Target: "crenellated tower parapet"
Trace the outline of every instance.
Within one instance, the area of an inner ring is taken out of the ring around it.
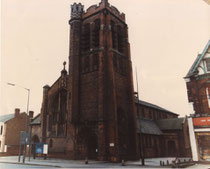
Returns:
[[[100,5],[94,5],[90,6],[86,11],[85,10],[82,16],[83,20],[84,19],[90,16],[94,13],[98,13],[100,11],[104,9],[106,9],[114,15],[119,19],[124,22],[125,22],[125,14],[120,12],[117,8],[109,4],[108,0],[100,0],[102,1],[98,4]]]
[[[83,5],[80,3],[76,4],[78,3],[73,3],[75,4],[71,5],[71,20],[74,19],[81,19],[83,13],[84,5]]]

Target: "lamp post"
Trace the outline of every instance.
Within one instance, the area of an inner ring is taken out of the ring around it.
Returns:
[[[140,127],[139,133],[140,145],[140,153],[142,165],[143,167],[145,164],[144,154],[143,145],[143,133],[141,131],[141,124],[139,125]],[[137,92],[134,93],[137,94],[137,113],[139,113],[139,108],[138,107],[139,101],[139,97],[138,84],[137,69],[136,70],[136,81],[137,85],[136,83],[137,87]],[[139,114],[139,124],[141,119],[140,115]]]
[[[29,105],[30,91],[30,89],[24,87],[16,84],[10,83],[6,83],[11,86],[16,86],[26,90],[28,93],[27,105],[27,109],[25,123],[25,130],[26,134],[25,137],[26,135],[24,144],[23,159],[23,163],[25,163],[26,149],[26,145],[28,141],[28,119]]]

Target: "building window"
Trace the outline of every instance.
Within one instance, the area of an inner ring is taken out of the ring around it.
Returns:
[[[51,131],[52,129],[52,115],[49,115],[47,116],[48,120],[48,131]]]
[[[208,58],[207,60],[206,58],[206,63],[207,71],[210,71],[210,58]]]
[[[209,90],[210,89],[206,88],[206,94],[208,102],[208,106],[210,109],[210,99]]]
[[[117,56],[115,54],[113,57],[113,64],[115,72],[117,72],[118,68],[117,61]]]
[[[98,68],[99,58],[98,54],[94,54],[93,57],[93,70],[97,70]]]
[[[61,90],[60,95],[60,116],[59,120],[61,124],[65,123],[66,119],[66,113],[67,99],[67,94],[66,90]]]
[[[84,64],[85,70],[86,73],[87,71],[88,73],[90,64],[89,61],[89,56],[87,56],[86,55]]]
[[[1,126],[0,133],[1,136],[3,133],[3,126]]]
[[[94,48],[98,48],[100,43],[99,39],[100,41],[100,19],[96,19],[94,22],[94,28],[92,32],[92,43]]]
[[[123,36],[123,31],[121,27],[122,26],[118,26],[117,28],[117,32],[118,42],[117,41],[118,45],[118,51],[122,53],[123,53],[123,39],[124,41]]]
[[[142,118],[145,118],[145,115],[144,108],[142,108]]]
[[[149,109],[149,119],[152,119],[152,113]]]
[[[84,51],[89,51],[90,49],[90,24],[88,23],[84,25],[84,28],[82,38],[82,47]]]
[[[111,26],[112,36],[112,45],[113,49],[116,49],[116,37],[115,24],[112,20],[111,22]]]
[[[49,144],[49,148],[52,148],[53,146],[53,141],[54,140],[50,139]]]

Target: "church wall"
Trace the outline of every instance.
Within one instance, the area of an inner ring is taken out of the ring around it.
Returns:
[[[98,119],[98,72],[89,72],[91,73],[86,73],[81,75],[80,80],[80,106],[81,120],[88,120],[97,121]]]

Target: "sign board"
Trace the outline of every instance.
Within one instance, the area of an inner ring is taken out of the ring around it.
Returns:
[[[36,143],[35,146],[35,153],[38,154],[43,154],[44,146],[44,144],[42,143]]]
[[[110,147],[114,147],[114,143],[110,143]]]
[[[43,150],[43,154],[48,154],[48,144],[44,144]]]
[[[30,133],[28,133],[25,131],[21,131],[20,134],[20,144],[29,144],[30,142]]]
[[[210,117],[200,117],[196,118],[193,118],[193,125],[196,127],[210,127]]]

